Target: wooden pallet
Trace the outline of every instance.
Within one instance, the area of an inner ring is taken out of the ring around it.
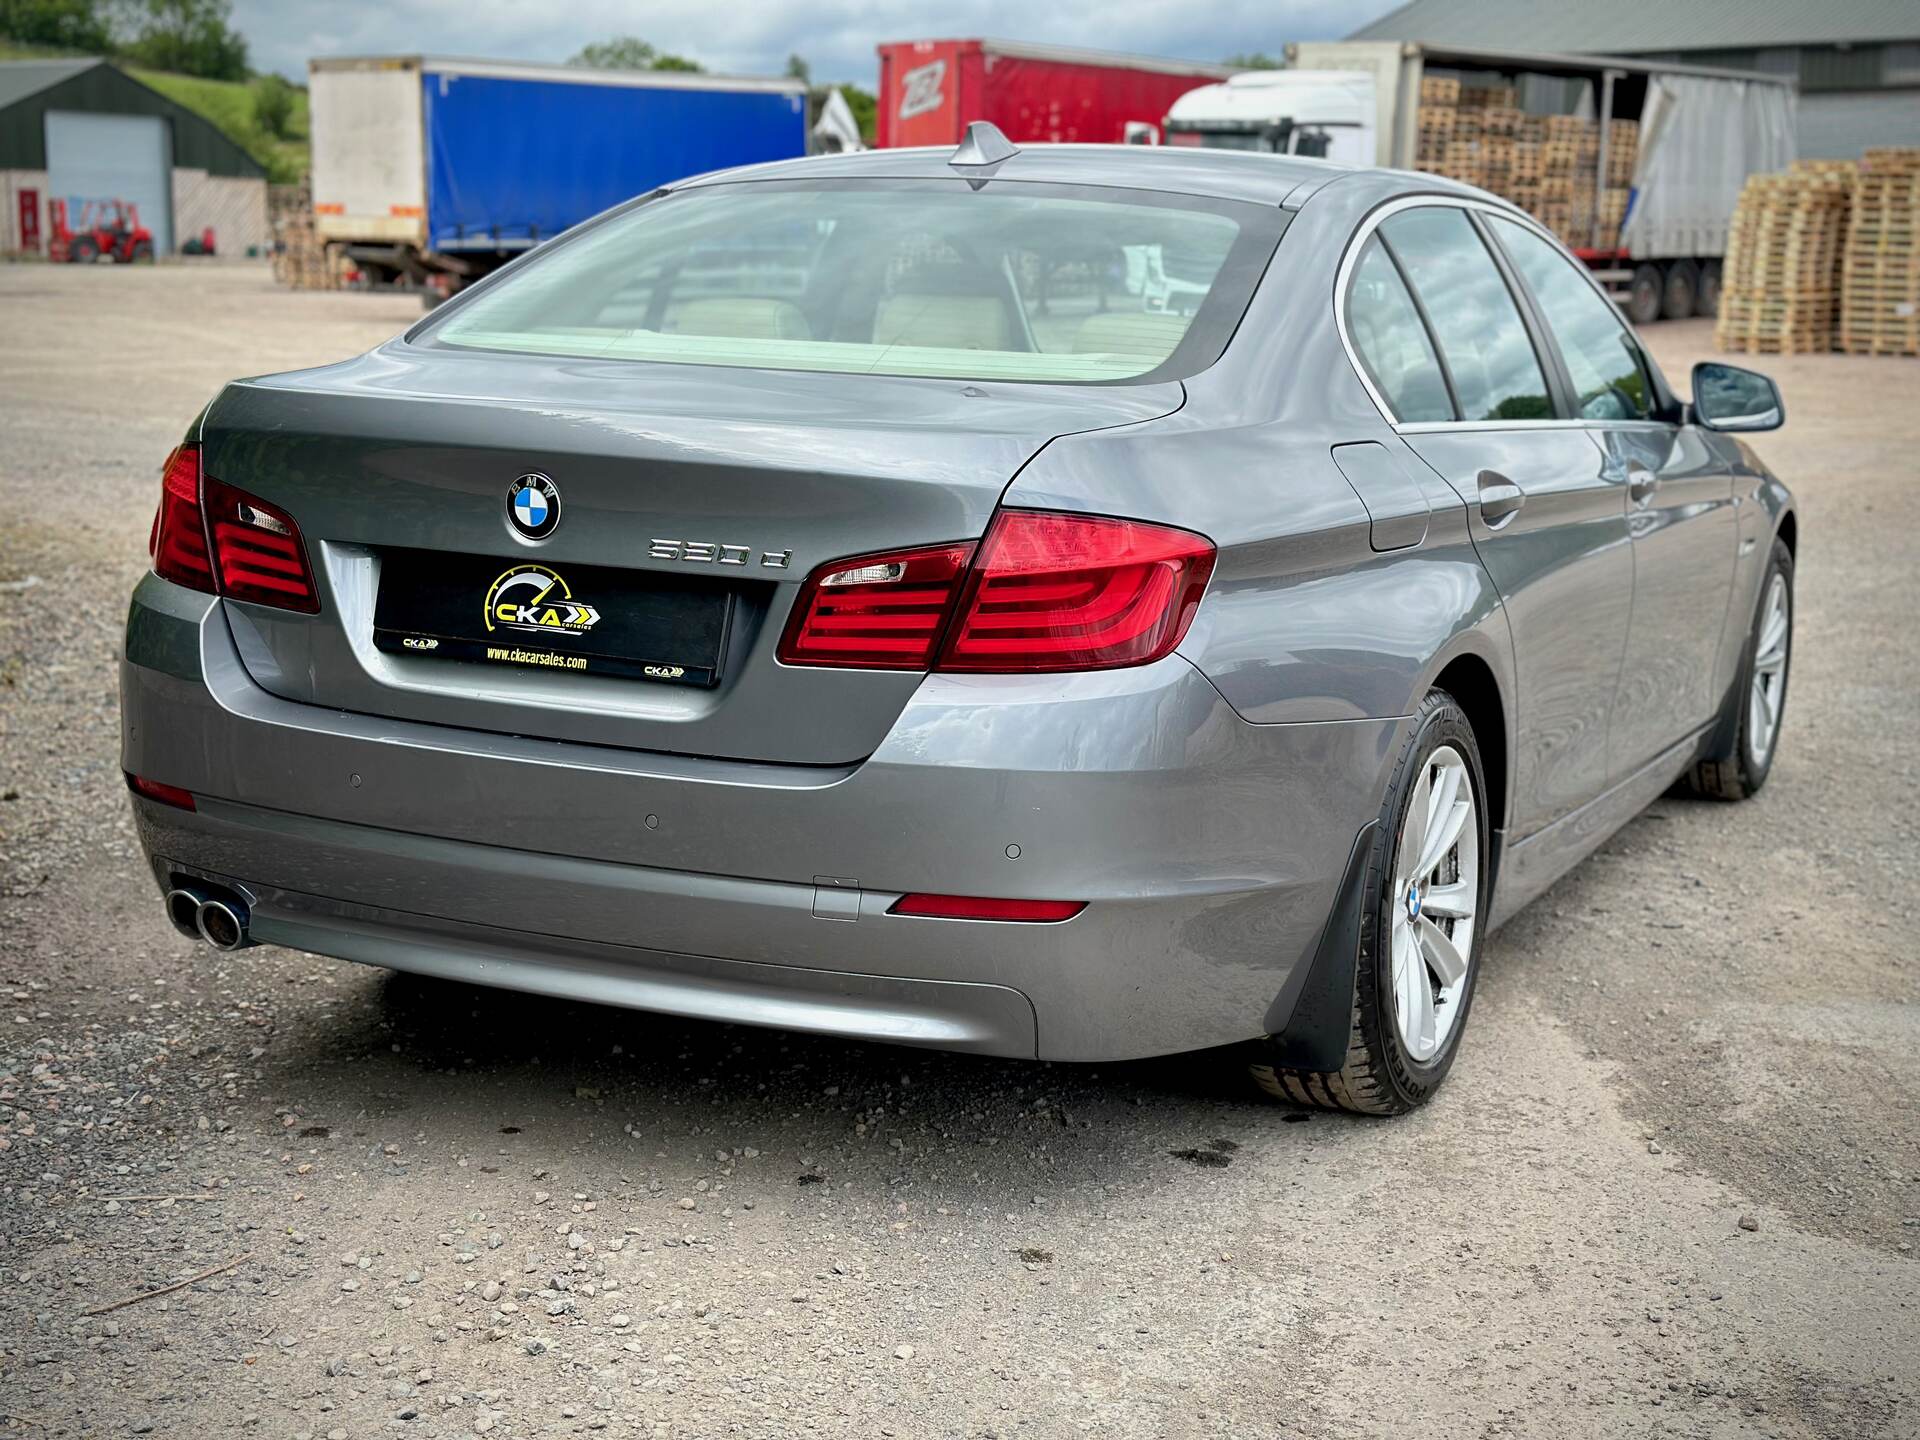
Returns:
[[[1513,86],[1477,86],[1461,88],[1458,103],[1463,109],[1475,108],[1482,109],[1511,109],[1515,106],[1516,92]]]
[[[1715,339],[1722,351],[1784,354],[1813,353],[1832,350],[1839,304],[1841,250],[1852,191],[1847,178],[1810,169],[1750,177],[1742,190],[1730,228]]]
[[[1920,147],[1869,147],[1862,156],[1852,190],[1852,206],[1840,266],[1838,345],[1846,353],[1872,355],[1920,355]]]

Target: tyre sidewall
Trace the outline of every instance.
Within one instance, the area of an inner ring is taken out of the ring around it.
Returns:
[[[1356,968],[1358,1012],[1369,1051],[1379,1060],[1381,1073],[1409,1104],[1420,1104],[1439,1086],[1449,1071],[1468,1022],[1477,982],[1490,890],[1489,820],[1481,756],[1469,721],[1452,698],[1436,691],[1419,712],[1420,721],[1382,810],[1381,825],[1375,837]],[[1390,936],[1396,853],[1409,802],[1431,754],[1443,745],[1451,745],[1465,759],[1473,794],[1480,859],[1477,923],[1459,1015],[1442,1050],[1429,1061],[1418,1061],[1407,1052],[1395,1017]]]

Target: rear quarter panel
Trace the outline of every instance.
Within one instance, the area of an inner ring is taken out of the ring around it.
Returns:
[[[1373,406],[1340,345],[1332,311],[1335,276],[1346,239],[1382,192],[1381,177],[1352,176],[1322,188],[1292,222],[1234,340],[1216,365],[1187,382],[1188,404],[1164,419],[1054,441],[1021,472],[1006,503],[1148,518],[1198,531],[1220,547],[1215,576],[1181,652],[1209,678],[1247,723],[1269,725],[1407,717],[1448,662],[1470,653],[1488,666],[1504,696],[1513,694],[1512,648],[1498,596],[1470,541],[1462,498],[1404,445]],[[1331,457],[1334,446],[1369,441],[1384,445],[1432,507],[1426,534],[1418,545],[1380,553],[1373,549],[1369,511]],[[1510,753],[1514,714],[1506,704],[1501,741]]]

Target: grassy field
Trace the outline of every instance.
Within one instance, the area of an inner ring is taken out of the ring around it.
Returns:
[[[267,167],[270,180],[280,183],[296,182],[309,163],[308,95],[304,89],[295,89],[288,138],[275,138],[261,133],[254,123],[251,84],[207,80],[184,75],[129,67],[128,74],[210,121]]]
[[[207,80],[174,73],[124,66],[129,75],[208,120],[265,166],[270,180],[279,184],[297,181],[309,164],[308,98],[304,89],[295,89],[288,138],[277,138],[262,133],[254,121],[251,83]],[[0,39],[0,60],[77,58],[68,53],[21,45]]]

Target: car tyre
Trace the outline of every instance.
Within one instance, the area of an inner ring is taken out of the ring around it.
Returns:
[[[1732,801],[1748,799],[1765,785],[1777,752],[1790,672],[1792,636],[1794,562],[1791,550],[1776,536],[1762,583],[1738,678],[1713,735],[1722,748],[1698,761],[1685,779],[1695,794]]]
[[[1695,302],[1695,315],[1704,318],[1716,318],[1719,311],[1722,283],[1722,265],[1718,260],[1710,260],[1703,263],[1700,269],[1700,277]]]
[[[1258,1058],[1257,1045],[1251,1073],[1261,1088],[1277,1099],[1314,1107],[1377,1115],[1404,1114],[1429,1100],[1449,1073],[1470,1009],[1489,904],[1489,826],[1483,765],[1471,724],[1457,702],[1443,690],[1433,690],[1418,707],[1368,843],[1347,1050],[1338,1072],[1305,1071]]]
[[[1699,272],[1692,260],[1682,259],[1673,262],[1666,272],[1661,313],[1664,319],[1677,320],[1694,317],[1699,293]]]
[[[1665,291],[1664,278],[1658,265],[1643,263],[1635,268],[1631,279],[1626,308],[1630,320],[1636,325],[1646,325],[1659,319]]]

